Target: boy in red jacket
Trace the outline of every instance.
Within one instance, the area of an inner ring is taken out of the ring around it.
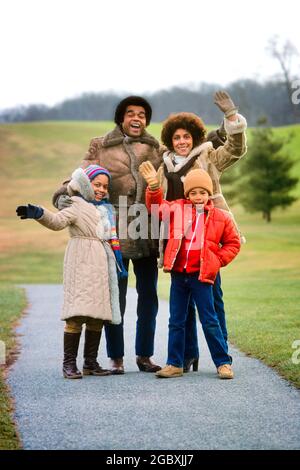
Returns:
[[[154,216],[169,223],[169,234],[164,256],[164,271],[171,273],[170,308],[168,352],[167,365],[156,373],[157,377],[169,378],[183,376],[183,367],[185,336],[185,324],[189,300],[191,293],[195,301],[204,333],[213,361],[216,366],[219,377],[223,379],[232,379],[234,375],[231,367],[232,359],[228,354],[228,350],[214,308],[212,286],[220,267],[225,266],[237,255],[240,249],[240,238],[232,219],[229,213],[214,207],[213,203],[209,198],[213,193],[213,186],[212,181],[208,173],[200,169],[190,171],[184,179],[184,192],[186,199],[180,199],[170,202],[163,199],[162,191],[159,187],[156,171],[150,162],[144,162],[140,167],[140,172],[147,182],[146,201],[147,209]]]

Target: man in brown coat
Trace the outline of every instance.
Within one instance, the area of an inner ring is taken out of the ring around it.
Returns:
[[[105,136],[93,138],[81,166],[84,168],[91,164],[97,164],[107,169],[113,177],[109,191],[109,198],[116,210],[121,248],[125,266],[127,270],[131,259],[136,279],[136,287],[138,296],[137,307],[137,320],[135,348],[137,365],[141,371],[152,372],[157,372],[161,368],[153,363],[150,358],[154,352],[154,338],[158,308],[157,286],[158,270],[157,266],[158,242],[144,233],[139,237],[138,230],[143,231],[144,227],[128,230],[134,227],[136,217],[141,210],[147,218],[141,225],[148,225],[148,216],[144,203],[146,183],[137,171],[142,162],[149,160],[157,170],[162,161],[162,154],[164,150],[156,139],[146,132],[146,128],[150,122],[152,113],[151,105],[143,98],[136,96],[131,96],[122,100],[118,105],[115,112],[115,128]],[[107,353],[111,360],[111,373],[120,374],[124,373],[123,357],[124,353],[123,318],[126,306],[127,278],[119,280],[120,300],[120,307],[122,319],[122,325],[106,325],[105,330],[107,345]],[[64,186],[54,196],[56,206],[60,207],[59,198],[65,191]]]

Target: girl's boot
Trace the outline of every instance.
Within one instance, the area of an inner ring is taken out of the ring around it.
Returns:
[[[77,367],[76,361],[78,350],[81,333],[72,333],[64,332],[64,349],[63,372],[63,377],[70,379],[77,379],[82,378],[82,374]]]
[[[98,364],[97,359],[98,351],[101,335],[101,331],[94,331],[86,329],[85,332],[84,358],[83,371],[83,375],[91,375],[100,376],[111,375],[111,371],[107,369],[104,369]]]

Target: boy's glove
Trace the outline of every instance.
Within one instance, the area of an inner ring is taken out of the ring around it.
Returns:
[[[226,119],[227,118],[237,113],[238,109],[233,102],[230,96],[227,92],[223,91],[219,91],[215,93],[214,98],[214,102],[225,115]]]
[[[59,211],[60,210],[61,210],[71,206],[73,202],[70,196],[66,195],[62,195],[58,197],[55,205]]]
[[[38,219],[43,215],[44,211],[41,207],[29,204],[26,206],[18,206],[16,210],[17,215],[22,219],[26,219],[29,218],[34,219]]]
[[[128,277],[128,273],[123,263],[123,260],[122,255],[120,250],[115,250],[114,252],[117,263],[119,268],[117,268],[117,270],[118,280],[123,279]],[[120,267],[121,271],[119,269]]]
[[[148,185],[151,190],[155,190],[159,188],[159,182],[157,177],[157,173],[154,167],[150,161],[145,161],[140,165],[139,170],[140,173],[146,181]]]

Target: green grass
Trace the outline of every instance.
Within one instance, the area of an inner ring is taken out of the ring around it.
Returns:
[[[54,253],[49,251],[32,251],[17,253],[13,256],[6,254],[0,254],[0,263],[1,267],[0,276],[0,284],[8,280],[12,284],[25,284],[62,283],[63,256],[65,256],[63,252]]]
[[[29,202],[41,204],[52,210],[51,199],[53,192],[83,159],[91,138],[103,134],[112,128],[112,122],[44,122],[0,125],[0,182],[2,191],[0,241],[0,293],[3,298],[5,315],[0,314],[1,327],[5,324],[5,340],[9,345],[8,349],[13,351],[14,343],[11,326],[21,313],[25,303],[22,291],[14,289],[14,285],[24,283],[61,283],[64,251],[68,238],[68,231],[52,232],[33,221],[19,221],[15,214],[15,206]],[[293,364],[291,359],[293,353],[292,342],[300,339],[300,262],[300,199],[285,211],[277,209],[272,215],[272,224],[263,221],[260,214],[247,214],[240,206],[232,208],[247,241],[236,260],[221,272],[230,340],[243,351],[260,359],[277,370],[281,375],[300,389],[300,364]],[[5,419],[5,429],[9,428],[4,437],[0,433],[0,448],[17,448],[19,444],[9,417],[10,405],[1,373],[0,382],[0,425]],[[273,131],[280,136],[288,136],[292,130],[293,134],[285,149],[295,160],[293,175],[300,177],[300,125],[278,128]],[[169,288],[169,275],[160,272],[159,295],[168,300]],[[147,130],[159,139],[161,124],[152,124]],[[294,194],[300,197],[300,181]],[[248,140],[251,146],[251,129]],[[135,279],[131,276],[131,286]]]
[[[14,334],[14,327],[26,305],[26,300],[23,290],[9,285],[1,284],[0,289],[0,340],[3,341],[6,347],[6,363],[9,364],[12,362],[16,349],[16,338]],[[0,366],[0,450],[8,449],[10,450],[19,449],[21,446],[12,417],[12,404],[9,397],[9,392],[5,383],[5,378],[6,370],[4,366]]]
[[[295,340],[300,338],[300,321],[298,305],[300,301],[299,278],[299,272],[287,270],[270,271],[270,270],[259,272],[257,276],[240,279],[229,276],[225,277],[224,288],[226,305],[230,306],[228,313],[228,323],[231,341],[247,353],[260,359],[270,366],[274,367],[281,375],[287,378],[300,388],[299,364],[293,364],[292,359],[293,350],[292,345]]]

